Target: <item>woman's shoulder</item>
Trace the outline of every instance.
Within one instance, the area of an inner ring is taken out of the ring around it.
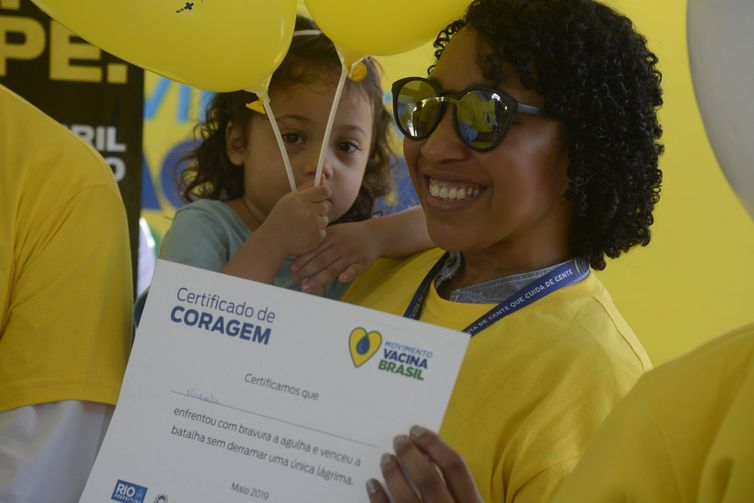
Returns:
[[[596,275],[592,273],[582,282],[563,289],[543,299],[535,309],[534,314],[545,314],[547,318],[557,320],[553,327],[552,336],[562,341],[565,346],[572,345],[575,352],[583,353],[583,348],[590,347],[607,355],[619,355],[626,356],[639,363],[643,371],[649,370],[651,364],[648,356],[636,335],[615,305],[608,291]]]
[[[616,396],[624,394],[636,381],[639,377],[651,368],[651,362],[639,340],[609,299],[609,295],[598,279],[591,275],[581,283],[564,288],[517,312],[502,321],[488,334],[483,333],[476,337],[480,355],[506,352],[515,362],[525,362],[530,371],[552,376],[553,382],[570,383],[577,387],[594,387]]]
[[[374,262],[367,271],[356,279],[343,297],[343,301],[368,307],[380,308],[374,304],[381,304],[387,297],[398,300],[413,294],[416,288],[431,268],[443,254],[443,250],[436,248],[406,258],[396,259],[380,259]]]

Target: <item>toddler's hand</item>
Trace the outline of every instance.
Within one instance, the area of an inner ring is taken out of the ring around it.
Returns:
[[[323,242],[315,249],[297,258],[292,265],[294,279],[302,281],[301,287],[302,291],[309,292],[317,290],[336,277],[343,283],[351,281],[369,267],[380,255],[380,243],[376,242],[377,236],[369,230],[367,221],[335,225],[327,229],[327,234]]]
[[[285,256],[298,255],[305,253],[321,244],[326,236],[326,229],[329,222],[327,215],[331,207],[331,190],[325,186],[305,186],[294,192],[288,193],[277,202],[263,223],[255,232],[262,232],[268,235],[270,244],[282,252]]]

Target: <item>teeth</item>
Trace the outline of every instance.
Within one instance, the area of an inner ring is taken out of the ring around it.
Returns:
[[[457,182],[451,186],[441,181],[429,178],[429,188],[430,194],[434,197],[447,200],[462,200],[475,198],[480,194],[481,190],[480,186],[474,185],[463,186],[459,187]]]

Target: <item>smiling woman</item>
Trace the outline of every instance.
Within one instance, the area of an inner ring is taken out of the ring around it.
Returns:
[[[657,59],[628,19],[593,0],[475,0],[464,19],[448,26],[436,40],[437,60],[428,78],[403,78],[393,86],[396,122],[405,135],[404,151],[411,179],[423,208],[431,238],[440,248],[403,261],[379,261],[346,292],[347,301],[468,332],[472,337],[438,436],[419,427],[395,439],[395,454],[383,455],[382,468],[387,488],[372,480],[367,486],[372,502],[387,501],[387,489],[395,501],[472,501],[547,502],[576,463],[588,439],[609,412],[650,365],[645,352],[590,268],[604,269],[606,256],[615,258],[637,244],[647,245],[661,178],[657,160],[662,150],[656,112],[662,102]]]
[[[515,114],[504,109],[498,114],[503,116],[490,128],[504,144],[478,153],[470,148],[447,114],[421,142],[408,138],[404,144],[404,151],[414,185],[425,212],[431,237],[438,246],[448,250],[464,251],[465,266],[446,284],[446,288],[455,289],[484,282],[504,275],[529,271],[566,261],[574,256],[568,240],[573,206],[564,196],[568,189],[567,170],[570,164],[564,123],[556,119],[522,113]],[[477,35],[470,30],[462,30],[447,47],[431,75],[433,81],[443,89],[462,90],[477,82],[490,83],[476,63],[477,59],[487,57],[489,50],[473,57],[467,55],[477,53]],[[523,103],[542,106],[545,97],[524,87],[516,73],[509,71],[512,75],[504,83],[505,94]],[[465,199],[450,197],[454,189],[466,193]],[[458,117],[457,104],[453,116]]]

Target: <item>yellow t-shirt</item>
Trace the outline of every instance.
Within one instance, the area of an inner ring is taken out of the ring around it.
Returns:
[[[557,503],[622,502],[628,501],[673,503],[678,502],[713,503],[754,502],[754,323],[728,333],[681,357],[661,366],[644,376],[608,418],[594,437],[577,468],[556,497]]]
[[[132,285],[126,218],[123,204],[110,168],[94,150],[62,126],[4,87],[0,85],[0,411],[22,406],[70,399],[114,404],[117,398],[130,344]]]
[[[485,502],[548,502],[564,478],[570,473],[588,440],[612,408],[650,366],[648,357],[630,329],[615,308],[607,292],[593,274],[581,282],[561,289],[510,315],[474,336],[470,342],[440,430],[440,435],[466,459]],[[422,279],[441,254],[442,250],[432,250],[405,260],[380,260],[355,282],[343,300],[401,316]],[[443,300],[431,286],[421,317],[422,321],[461,330],[494,306],[488,304],[465,304]]]

